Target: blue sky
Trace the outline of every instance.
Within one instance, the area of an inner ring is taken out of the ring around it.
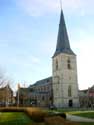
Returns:
[[[60,14],[60,4],[59,0],[46,0],[48,1],[40,0],[0,0],[0,66],[5,72],[7,76],[8,77],[14,81],[13,88],[17,87],[16,83],[21,83],[21,87],[25,84],[27,87],[29,84],[33,84],[34,82],[47,77],[51,76],[52,72],[52,61],[51,57],[52,57],[55,50],[57,38],[59,22]],[[84,89],[90,87],[94,84],[94,66],[93,68],[94,60],[94,55],[93,57],[94,49],[94,9],[93,4],[94,6],[94,1],[92,0],[66,0],[62,0],[62,4],[66,22],[69,38],[72,50],[77,54],[78,79],[79,87],[80,89]]]

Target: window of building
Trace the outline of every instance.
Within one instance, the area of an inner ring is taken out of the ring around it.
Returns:
[[[33,92],[34,90],[34,88],[30,88],[30,92]]]
[[[58,60],[56,60],[56,70],[58,70]]]
[[[43,102],[45,99],[45,97],[43,95],[42,98]]]
[[[68,96],[71,97],[72,95],[72,90],[71,85],[69,85],[68,90]]]
[[[67,61],[67,68],[70,69],[71,69],[71,62],[69,58]]]
[[[49,79],[47,79],[47,82],[49,82]]]

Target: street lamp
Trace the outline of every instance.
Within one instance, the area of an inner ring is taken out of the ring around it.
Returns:
[[[17,106],[19,106],[19,96],[20,84],[18,82],[18,88],[17,99]]]

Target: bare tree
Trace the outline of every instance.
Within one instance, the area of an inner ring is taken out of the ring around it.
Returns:
[[[0,67],[0,105],[7,106],[11,103],[12,103],[13,92],[11,88],[12,83],[13,83],[11,79],[7,76],[6,72],[4,72],[3,69],[2,71]]]
[[[0,76],[0,87],[2,87],[6,82],[6,78],[5,80],[4,73],[3,75],[1,71]]]
[[[3,86],[10,85],[11,84],[11,80],[7,77],[5,72],[4,71],[0,69],[0,88],[5,87]]]

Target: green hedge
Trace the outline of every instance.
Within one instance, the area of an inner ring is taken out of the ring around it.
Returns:
[[[26,113],[28,117],[29,116],[33,121],[38,122],[44,122],[46,117],[59,116],[64,118],[65,120],[66,118],[66,114],[64,113],[49,113],[39,108],[36,108],[32,107],[34,108],[29,107],[31,108],[17,107],[3,107],[5,108],[0,108],[0,112],[25,112],[25,115]]]

